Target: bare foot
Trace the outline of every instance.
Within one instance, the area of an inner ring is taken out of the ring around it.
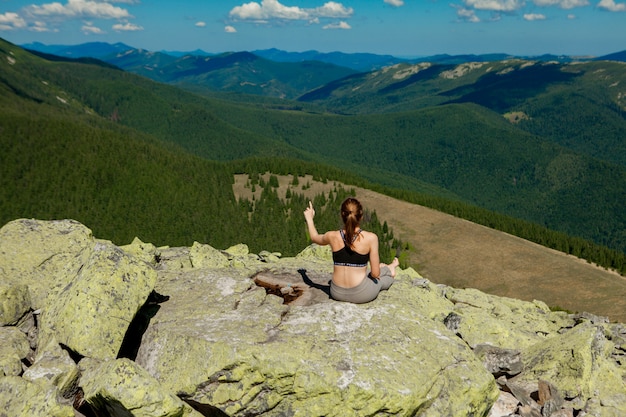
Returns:
[[[399,259],[396,257],[395,256],[391,264],[387,265],[386,266],[390,269],[391,273],[391,276],[395,278],[396,274],[396,269],[399,265]]]

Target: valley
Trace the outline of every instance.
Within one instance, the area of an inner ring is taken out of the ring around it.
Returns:
[[[583,260],[501,232],[418,205],[405,202],[364,188],[343,186],[347,189],[354,188],[355,195],[367,209],[376,211],[380,220],[386,222],[398,238],[410,244],[409,261],[420,274],[433,282],[459,288],[475,288],[491,294],[530,301],[539,300],[546,302],[551,308],[560,308],[575,312],[586,312],[609,317],[611,321],[626,322],[626,279],[615,272],[591,264]],[[305,176],[298,181],[307,187],[293,191],[311,198],[321,193],[328,193],[336,187],[336,183],[315,181],[311,176]],[[233,186],[234,197],[253,199],[251,188],[246,186],[248,175],[236,175]],[[278,176],[280,186],[276,190],[282,199],[293,182],[293,176]],[[260,189],[254,198],[260,198]]]
[[[311,81],[309,99],[284,100],[258,90],[255,95],[229,90],[224,76],[245,57],[250,75],[262,67],[248,54],[219,57],[227,65],[201,75],[211,78],[211,88],[190,81],[185,85],[155,81],[92,58],[75,59],[35,54],[0,40],[0,143],[6,151],[0,154],[0,218],[3,224],[17,218],[74,219],[90,226],[95,234],[123,245],[136,238],[159,245],[191,245],[195,240],[222,248],[245,241],[253,251],[270,250],[293,256],[307,244],[299,215],[292,218],[283,213],[297,213],[303,202],[293,197],[287,204],[275,197],[273,189],[258,186],[254,204],[234,200],[231,178],[237,174],[258,175],[262,173],[315,178],[307,192],[314,192],[318,184],[348,184],[379,217],[373,228],[387,222],[402,242],[409,242],[408,262],[432,281],[526,299],[540,298],[553,307],[619,317],[624,314],[622,278],[606,269],[626,274],[626,91],[626,63],[610,61],[554,62],[511,59],[482,63],[398,63],[380,70],[337,77],[336,67],[321,66],[330,82]],[[289,67],[273,61],[273,76],[292,88],[305,88],[294,81],[307,72],[283,77]],[[322,199],[324,227],[334,227],[334,200]],[[244,71],[234,76],[243,85],[250,81]],[[192,61],[199,65],[208,61],[199,58]]]

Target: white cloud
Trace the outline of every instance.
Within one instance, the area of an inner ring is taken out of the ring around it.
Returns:
[[[16,13],[10,12],[6,12],[8,13],[0,14],[0,30],[9,30],[25,28],[27,25],[26,21],[20,16]]]
[[[478,10],[483,10],[503,12],[510,12],[518,10],[526,3],[522,0],[464,0],[465,6],[471,7]]]
[[[199,21],[195,23],[195,26],[201,28],[207,27],[206,26],[206,22],[202,21]]]
[[[525,14],[524,13],[523,18],[528,21],[545,20],[546,18],[546,16],[542,14],[536,14],[533,13],[529,14]]]
[[[262,3],[254,2],[246,3],[240,6],[236,6],[230,11],[229,15],[232,19],[239,20],[246,20],[264,23],[273,20],[297,20],[313,22],[320,18],[346,18],[351,16],[354,12],[352,8],[348,8],[337,2],[330,1],[319,7],[313,8],[303,8],[295,6],[286,6],[282,4],[277,0],[262,0]]]
[[[533,3],[538,6],[557,6],[563,9],[572,9],[572,8],[588,6],[590,1],[586,0],[533,0]]]
[[[228,26],[225,26],[224,31],[227,33],[235,33],[237,32],[236,28],[230,25],[226,25]]]
[[[121,32],[142,31],[144,28],[140,26],[133,24],[129,22],[124,22],[126,23],[122,23],[114,24],[112,27],[113,30]]]
[[[83,25],[81,29],[83,33],[88,35],[92,34],[98,35],[106,33],[103,30],[93,25],[90,23]]]
[[[37,32],[58,32],[58,30],[57,29],[51,30],[48,28],[46,23],[41,21],[35,21],[29,29],[30,31]]]
[[[480,17],[479,19],[474,10],[469,9],[461,7],[457,7],[457,16],[459,20],[472,23],[476,23],[480,22]]]
[[[323,25],[323,29],[342,29],[346,30],[351,29],[351,27],[348,23],[344,21],[340,21],[340,22],[328,24],[324,26]]]
[[[123,19],[132,17],[127,10],[105,2],[98,2],[90,0],[68,0],[66,4],[62,4],[58,2],[48,3],[41,5],[32,5],[25,8],[27,13],[34,16],[45,17],[87,18],[118,19]]]
[[[615,12],[621,12],[626,11],[626,3],[617,3],[613,0],[602,0],[598,3],[598,7],[608,11]]]
[[[404,1],[402,0],[384,0],[385,3],[390,5],[394,7],[400,7],[404,5]]]

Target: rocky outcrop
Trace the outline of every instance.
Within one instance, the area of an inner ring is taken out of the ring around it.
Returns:
[[[379,415],[420,416],[626,416],[626,327],[592,315],[552,312],[542,301],[529,302],[493,296],[470,289],[458,289],[432,284],[411,269],[400,270],[393,286],[371,303],[360,305],[330,301],[328,283],[332,270],[328,248],[311,245],[293,259],[267,252],[252,255],[244,244],[221,250],[199,243],[187,248],[159,248],[139,240],[122,247],[93,237],[89,229],[74,221],[17,220],[0,228],[0,409],[8,416],[254,416],[368,416]]]

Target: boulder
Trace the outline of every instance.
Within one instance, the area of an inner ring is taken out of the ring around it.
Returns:
[[[0,377],[0,411],[0,415],[15,417],[76,417],[72,406],[59,403],[56,398],[57,394],[54,387],[30,382],[18,376],[9,376],[5,377]]]
[[[27,285],[22,284],[0,283],[0,327],[9,324],[14,324],[30,310],[31,306],[30,295],[29,290]]]
[[[80,362],[81,374],[80,384],[84,393],[84,400],[91,405],[91,409],[99,416],[105,417],[126,417],[130,415],[137,417],[200,417],[201,415],[171,392],[165,391],[158,382],[136,363],[125,358],[114,360],[100,361],[86,358]]]
[[[524,371],[513,379],[513,383],[533,383],[539,380],[544,380],[554,385],[565,398],[585,405],[584,409],[593,415],[604,416],[619,416],[626,415],[626,372],[619,362],[616,362],[612,355],[616,346],[612,340],[611,326],[593,324],[589,322],[585,322],[558,336],[526,348],[523,353]]]
[[[45,221],[30,219],[20,219],[8,223],[0,229],[0,281],[4,285],[27,285],[29,289],[31,306],[33,310],[42,308],[50,292],[65,286],[82,266],[84,260],[82,256],[84,251],[92,247],[94,240],[91,230],[78,222],[72,220],[50,221]]]
[[[41,348],[46,346],[52,340],[65,346],[77,355],[100,359],[111,359],[116,358],[130,323],[155,287],[157,276],[156,271],[146,263],[128,254],[109,242],[99,241],[94,244],[89,256],[76,275],[54,297],[50,297],[41,316],[40,345],[37,354],[42,355]]]
[[[471,289],[457,289],[432,283],[410,268],[399,270],[394,285],[371,303],[357,305],[330,300],[328,283],[332,275],[331,248],[312,245],[293,258],[265,251],[256,256],[244,243],[222,250],[197,242],[190,248],[155,247],[138,239],[122,247],[92,237],[88,228],[72,221],[17,220],[0,229],[0,289],[6,296],[0,307],[5,326],[0,328],[0,411],[8,416],[95,416],[245,416],[362,416],[366,415],[475,416],[609,417],[626,415],[626,327],[594,315],[553,312],[541,301],[529,302],[493,296]]]
[[[498,396],[498,389],[492,376],[465,343],[448,330],[442,323],[416,314],[412,306],[430,298],[431,288],[414,287],[412,277],[406,280],[399,278],[391,291],[381,294],[377,301],[364,305],[333,302],[326,296],[322,302],[301,306],[284,305],[282,299],[255,285],[245,269],[230,268],[225,270],[203,269],[183,274],[160,274],[159,289],[171,297],[151,322],[143,338],[136,361],[166,387],[197,403],[214,405],[230,416],[257,415],[373,415],[380,413],[411,415],[420,412],[422,416],[485,414]],[[329,275],[306,269],[317,264],[286,258],[280,271],[272,263],[264,273],[287,277],[302,283],[304,275],[320,279],[312,284],[322,287],[328,284]]]
[[[22,360],[28,356],[30,351],[30,346],[26,335],[18,329],[14,327],[0,327],[0,376],[18,376],[22,374]]]

